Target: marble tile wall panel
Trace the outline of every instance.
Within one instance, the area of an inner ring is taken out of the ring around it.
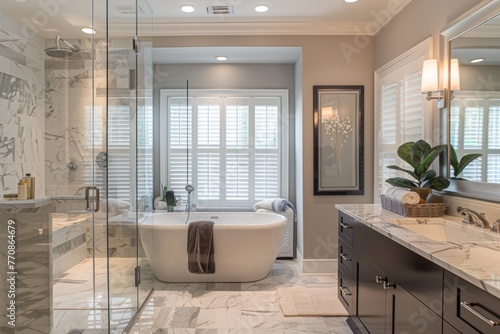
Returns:
[[[44,94],[45,89],[43,63],[44,46],[42,37],[34,35],[27,37],[22,35],[22,25],[0,11],[0,38],[20,38],[20,41],[0,43],[0,195],[17,192],[17,182],[26,173],[30,173],[36,177],[36,197],[45,196],[44,183]]]
[[[41,333],[49,333],[51,324],[52,294],[51,278],[52,274],[52,265],[50,260],[52,251],[51,228],[51,215],[47,212],[54,209],[53,204],[36,209],[23,209],[27,213],[0,214],[0,246],[0,264],[1,268],[7,268],[6,257],[7,247],[7,221],[12,218],[16,223],[16,252],[15,256],[16,268],[16,321],[15,332],[19,333],[37,330]],[[6,285],[7,272],[3,269],[0,273],[0,299],[1,303],[0,328],[0,333],[14,333],[6,322],[6,304],[9,299],[5,294],[8,289]]]

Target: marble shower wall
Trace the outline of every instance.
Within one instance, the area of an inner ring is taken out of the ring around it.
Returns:
[[[22,33],[22,25],[0,11],[0,39],[9,38],[19,38],[19,41],[0,43],[0,195],[11,193],[17,193],[17,184],[20,178],[30,172],[36,179],[36,196],[41,197],[45,195],[44,150],[44,96],[45,90],[44,67],[44,42],[42,38],[36,35],[26,38]]]
[[[109,52],[109,70],[107,79],[106,60],[106,52],[104,40],[95,39],[94,44],[94,62],[92,58],[92,43],[90,39],[81,40],[70,39],[69,42],[80,47],[80,51],[68,58],[60,58],[46,57],[45,64],[45,143],[46,155],[45,164],[46,192],[47,196],[80,196],[84,194],[85,187],[94,184],[100,187],[102,197],[106,194],[105,184],[106,170],[95,165],[95,158],[99,152],[105,151],[106,143],[106,79],[111,93],[118,92],[130,96],[129,60],[123,57],[123,53],[128,53],[128,50]],[[75,163],[78,169],[72,170],[67,167],[70,162]],[[54,46],[54,41],[50,39],[45,41],[47,47]],[[124,105],[130,105],[130,99],[125,99]]]
[[[45,164],[46,196],[72,196],[84,194],[84,187],[92,184],[93,146],[101,145],[102,135],[96,137],[96,141],[92,141],[93,122],[99,123],[99,118],[93,118],[93,84],[92,53],[87,50],[82,50],[68,58],[57,58],[46,56],[44,64],[45,72]],[[45,41],[45,47],[54,47],[54,39],[49,39]],[[77,168],[73,170],[67,167],[70,162],[74,163]],[[77,40],[69,40],[70,43],[79,44]],[[86,39],[83,43],[89,43]]]

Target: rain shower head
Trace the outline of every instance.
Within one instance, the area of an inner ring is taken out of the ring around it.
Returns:
[[[45,49],[46,54],[49,56],[57,58],[65,58],[70,56],[79,51],[79,47],[71,44],[64,40],[58,36],[57,36],[55,40],[55,42],[56,46]],[[66,43],[67,47],[62,47],[60,46],[60,42]]]

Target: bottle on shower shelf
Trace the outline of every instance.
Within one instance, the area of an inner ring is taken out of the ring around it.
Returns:
[[[18,185],[18,200],[24,200],[28,199],[27,192],[27,186],[26,182],[22,179],[20,179]]]

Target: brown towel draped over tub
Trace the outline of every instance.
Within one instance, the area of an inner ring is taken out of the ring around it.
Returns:
[[[197,274],[211,274],[215,273],[214,250],[213,231],[214,221],[197,221],[195,222],[191,222],[188,227],[187,247],[188,257],[188,268],[189,272]]]

